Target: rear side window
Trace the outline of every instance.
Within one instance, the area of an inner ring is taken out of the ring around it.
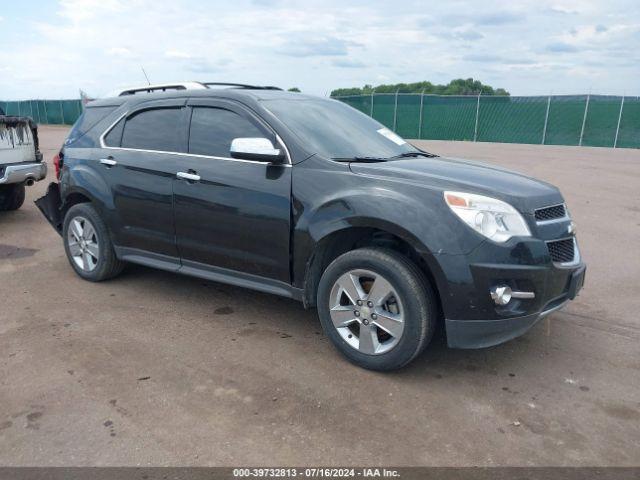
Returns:
[[[183,151],[182,130],[180,123],[182,119],[182,108],[158,108],[139,112],[128,118],[124,126],[121,144],[122,148],[177,152]]]
[[[69,145],[75,142],[85,135],[92,128],[114,111],[118,106],[106,106],[102,107],[86,107],[72,128],[64,145]]]
[[[121,145],[122,134],[124,129],[125,119],[123,118],[105,135],[104,140],[105,145],[109,147],[120,147]]]
[[[190,130],[189,143],[189,153],[202,155],[222,157],[229,157],[231,143],[234,138],[253,137],[265,137],[264,133],[247,119],[231,111],[219,108],[201,107],[193,108]]]

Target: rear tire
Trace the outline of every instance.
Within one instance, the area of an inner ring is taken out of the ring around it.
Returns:
[[[433,289],[424,275],[412,261],[395,251],[383,248],[372,247],[354,250],[341,255],[330,264],[321,277],[317,295],[318,314],[324,331],[337,349],[353,363],[367,369],[385,371],[398,369],[409,363],[421,353],[432,338],[438,318],[437,298]]]
[[[4,185],[0,186],[0,211],[11,211],[19,209],[24,203],[26,193],[24,184],[11,184],[9,185]]]
[[[117,258],[106,225],[92,205],[88,203],[81,203],[71,207],[66,214],[63,225],[63,240],[66,254],[71,265],[78,275],[88,281],[98,282],[115,277],[123,270],[125,263]]]

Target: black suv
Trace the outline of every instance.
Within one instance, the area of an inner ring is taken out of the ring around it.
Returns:
[[[62,237],[70,265],[84,280],[101,281],[118,275],[127,261],[293,298],[317,310],[325,332],[341,353],[362,367],[379,370],[397,369],[414,359],[428,344],[438,323],[443,319],[450,347],[477,348],[495,345],[525,333],[537,321],[575,297],[583,283],[585,267],[580,258],[573,224],[558,188],[523,175],[472,162],[442,158],[417,149],[374,120],[341,102],[268,88],[239,86],[232,88],[208,88],[127,95],[91,102],[73,129],[56,159],[60,179],[37,204]]]

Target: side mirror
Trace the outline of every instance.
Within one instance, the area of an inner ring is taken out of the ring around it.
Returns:
[[[284,159],[284,152],[280,149],[275,148],[270,140],[266,138],[234,138],[231,144],[230,153],[232,158],[265,162],[278,163]]]

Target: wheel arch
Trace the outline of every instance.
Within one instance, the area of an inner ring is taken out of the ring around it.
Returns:
[[[75,204],[80,203],[92,203],[97,210],[101,211],[113,209],[113,201],[111,189],[103,177],[88,165],[82,164],[77,164],[70,168],[64,168],[60,183],[61,189],[62,204],[61,208],[66,210]]]
[[[320,279],[324,271],[333,260],[344,253],[359,248],[370,246],[385,247],[403,254],[415,263],[431,284],[437,296],[439,309],[441,312],[441,293],[443,286],[442,280],[443,274],[436,260],[426,246],[421,243],[411,232],[396,224],[384,220],[361,217],[350,219],[348,223],[337,225],[332,229],[327,229],[322,236],[315,241],[311,252],[307,260],[304,274],[303,291],[303,302],[306,307],[316,307],[316,296]]]

